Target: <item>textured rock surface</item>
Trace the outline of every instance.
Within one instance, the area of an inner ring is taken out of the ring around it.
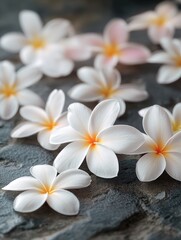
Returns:
[[[13,199],[17,195],[13,193],[5,193],[0,190],[0,239],[44,239],[59,240],[77,239],[85,240],[89,239],[100,240],[120,239],[171,240],[177,240],[181,239],[181,196],[180,192],[181,184],[175,181],[165,174],[153,183],[142,183],[137,180],[135,173],[135,164],[139,156],[119,156],[120,168],[119,175],[116,179],[106,180],[92,176],[93,181],[91,186],[86,189],[73,191],[79,197],[81,204],[80,214],[75,217],[67,217],[57,214],[46,205],[34,213],[28,214],[19,214],[14,212],[12,208]],[[75,0],[77,1],[39,0],[18,1],[1,0],[0,7],[0,33],[19,29],[17,19],[17,15],[20,10],[25,8],[38,11],[44,19],[48,20],[52,17],[62,16],[73,20],[78,31],[100,31],[109,18],[113,16],[120,16],[129,17],[132,13],[136,13],[149,7],[141,3],[146,1],[117,1],[102,1]],[[18,115],[9,122],[0,121],[0,187],[2,187],[14,179],[21,176],[29,174],[29,168],[33,165],[43,163],[52,163],[54,158],[58,152],[49,152],[39,147],[36,141],[36,137],[19,140],[14,140],[9,137],[10,132],[20,119]],[[116,122],[130,124],[142,130],[141,119],[136,112],[142,108],[152,104],[157,103],[170,109],[178,102],[181,101],[181,86],[180,82],[167,86],[158,85],[155,80],[158,66],[145,65],[137,67],[126,67],[120,66],[119,68],[123,75],[123,82],[144,81],[150,97],[147,101],[136,104],[127,104],[127,113]],[[33,89],[46,99],[51,90],[55,88],[62,88],[65,92],[78,81],[75,71],[69,77],[58,79],[52,79],[45,77]],[[144,43],[152,49],[156,49],[156,46],[151,45],[147,38],[145,33],[132,34],[132,39],[139,42]],[[0,60],[7,58],[13,61],[18,67],[20,66],[18,56],[0,51]],[[66,107],[73,101],[66,97]],[[85,171],[89,171],[84,163],[82,167]],[[154,4],[154,1],[147,1],[150,6]]]

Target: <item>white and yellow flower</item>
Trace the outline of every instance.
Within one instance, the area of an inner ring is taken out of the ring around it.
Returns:
[[[140,87],[135,84],[121,84],[121,77],[119,72],[115,69],[104,69],[100,70],[89,67],[83,67],[78,70],[77,74],[79,78],[83,83],[75,85],[69,92],[69,96],[74,99],[80,101],[87,102],[96,101],[100,101],[108,99],[115,99],[119,101],[120,105],[120,111],[119,116],[124,115],[126,108],[125,101],[132,102],[137,102],[145,100],[148,96],[147,91]]]
[[[78,214],[80,205],[79,201],[75,195],[69,191],[64,189],[77,189],[86,187],[90,185],[91,179],[89,175],[85,172],[81,170],[69,170],[62,172],[57,176],[57,170],[53,166],[47,165],[37,165],[30,168],[30,172],[32,176],[26,176],[18,178],[7,185],[2,190],[15,191],[24,191],[15,198],[13,206],[15,211],[25,213],[36,211],[38,209],[46,202],[53,209],[57,212],[66,215],[74,215]]]
[[[73,62],[69,59],[60,51],[61,41],[62,41],[69,36],[71,36],[74,31],[72,25],[68,20],[59,18],[49,21],[44,27],[40,18],[38,14],[32,11],[28,10],[22,10],[19,15],[19,20],[23,33],[16,32],[8,33],[1,37],[1,41],[0,43],[2,48],[8,51],[18,53],[19,51],[21,61],[25,64],[30,64],[34,66],[39,67],[42,72],[47,75],[52,77],[56,77],[68,75],[72,71],[73,67]]]
[[[119,168],[118,161],[115,153],[122,154],[129,152],[131,152],[134,148],[135,150],[144,143],[144,139],[141,133],[136,129],[130,126],[124,125],[113,125],[120,111],[120,106],[118,102],[114,100],[104,100],[95,107],[93,111],[84,105],[79,103],[74,103],[69,106],[67,118],[70,126],[61,129],[61,130],[54,131],[49,141],[53,144],[58,144],[72,142],[68,145],[59,153],[54,162],[54,165],[59,172],[72,168],[79,168],[86,156],[86,158],[88,167],[91,172],[100,177],[105,178],[112,178],[117,176]]]
[[[165,107],[164,109],[167,113],[170,119],[172,127],[173,132],[175,133],[181,131],[181,103],[177,103],[174,107],[172,113],[167,109]],[[141,117],[144,117],[147,112],[151,107],[147,107],[147,108],[142,109],[138,112]]]
[[[145,139],[145,143],[133,153],[136,154],[144,154],[138,161],[136,167],[136,173],[139,180],[145,182],[152,181],[156,179],[165,171],[173,178],[181,182],[181,133],[180,131],[174,134],[169,116],[167,112],[161,107],[157,105],[154,105],[147,111],[143,118],[143,127],[146,134],[144,134]]]
[[[148,11],[144,13],[139,14],[133,17],[132,16],[132,20],[129,25],[129,29],[131,30],[135,30],[148,29],[148,35],[152,42],[155,43],[160,43],[161,39],[166,38],[172,38],[174,34],[175,30],[175,28],[180,28],[181,26],[181,15],[178,11],[177,7],[174,3],[168,2],[166,1],[161,3],[156,6],[155,11]]]
[[[50,144],[49,140],[51,135],[54,130],[60,128],[64,127],[68,125],[67,120],[67,113],[62,113],[64,105],[65,100],[65,96],[62,90],[53,90],[49,96],[46,104],[45,109],[39,107],[31,106],[22,107],[20,110],[20,114],[26,121],[23,122],[16,126],[13,130],[11,134],[11,137],[16,138],[22,138],[30,136],[38,133],[38,134],[37,138],[40,145],[44,148],[48,150],[55,150],[61,145],[59,144]]]
[[[161,45],[165,51],[160,51],[153,53],[151,57],[149,58],[148,62],[153,63],[157,63],[164,64],[164,66],[160,67],[159,72],[158,70],[157,82],[161,84],[169,84],[173,82],[174,82],[180,78],[181,78],[181,41],[177,39],[171,39],[173,40],[168,39],[164,39],[161,41]]]
[[[30,105],[42,106],[43,102],[41,98],[31,90],[27,89],[27,87],[31,86],[40,80],[42,76],[41,72],[36,68],[30,67],[23,67],[16,72],[13,64],[7,61],[2,61],[4,62],[0,62],[0,118],[4,119],[5,120],[11,119],[18,112],[19,106]]]

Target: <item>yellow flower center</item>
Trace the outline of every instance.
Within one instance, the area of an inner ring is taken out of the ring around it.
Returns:
[[[12,96],[15,96],[17,93],[17,89],[15,84],[11,85],[7,83],[8,84],[4,84],[1,88],[0,86],[0,94],[4,95],[4,97],[8,98]]]
[[[46,45],[46,41],[43,39],[39,37],[34,37],[34,38],[28,41],[31,46],[35,49],[37,50],[45,47]]]
[[[59,125],[58,124],[58,123],[53,120],[47,120],[49,121],[45,121],[42,125],[49,131],[53,130],[53,128],[54,128]]]
[[[111,98],[114,94],[114,92],[115,94],[117,90],[113,88],[110,86],[103,86],[100,90],[100,94],[106,99]]]
[[[49,195],[55,192],[56,189],[52,186],[49,186],[43,185],[41,189],[40,187],[40,193],[43,194],[49,194]]]
[[[89,147],[89,144],[91,148],[95,148],[97,144],[98,143],[102,142],[100,141],[102,140],[98,139],[96,135],[90,136],[88,133],[86,137],[85,135],[86,147],[88,145]]]
[[[165,25],[166,24],[168,20],[166,16],[159,16],[151,20],[151,24],[161,27]]]
[[[172,124],[172,128],[174,132],[177,132],[181,130],[181,122],[173,122]]]
[[[180,67],[181,67],[181,55],[180,55],[173,57],[173,59],[174,63],[175,61],[175,66]]]
[[[108,57],[118,56],[122,53],[121,52],[119,45],[115,44],[107,44],[103,46],[103,53]]]

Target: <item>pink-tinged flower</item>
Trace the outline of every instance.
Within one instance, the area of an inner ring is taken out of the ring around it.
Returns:
[[[17,191],[24,191],[15,198],[13,206],[15,211],[25,213],[36,211],[38,209],[46,202],[53,209],[57,212],[66,215],[74,215],[78,214],[80,205],[79,201],[75,195],[69,191],[64,189],[75,189],[84,188],[90,185],[91,179],[89,175],[85,172],[81,170],[69,170],[62,172],[57,176],[57,170],[53,166],[47,165],[37,165],[30,168],[30,172],[32,176],[26,176],[18,178],[10,183],[2,189],[4,190]]]
[[[19,17],[20,25],[22,29],[23,33],[15,32],[5,34],[1,39],[1,47],[6,50],[11,52],[20,53],[20,57],[21,61],[25,64],[36,66],[40,68],[43,73],[49,76],[54,77],[64,76],[69,74],[73,68],[73,63],[67,58],[63,55],[58,46],[61,45],[61,41],[72,34],[74,31],[72,26],[68,20],[62,19],[60,18],[49,21],[44,27],[40,18],[38,14],[32,11],[25,10],[20,12]]]
[[[79,103],[74,103],[69,106],[67,118],[70,126],[61,129],[63,131],[55,130],[50,139],[50,143],[57,144],[72,142],[68,145],[59,153],[54,162],[54,165],[59,173],[70,168],[75,169],[80,167],[85,157],[86,157],[88,167],[91,172],[100,177],[105,178],[112,178],[117,176],[119,168],[118,161],[115,153],[125,153],[130,152],[134,149],[136,150],[144,141],[142,134],[136,129],[130,126],[124,125],[113,125],[120,111],[120,106],[118,102],[114,100],[104,100],[95,107],[93,111],[84,105]]]
[[[53,90],[49,96],[46,104],[45,109],[39,107],[31,106],[22,107],[20,110],[20,114],[26,121],[23,122],[17,125],[13,130],[11,134],[11,137],[16,138],[22,138],[30,136],[38,133],[37,139],[40,145],[44,148],[48,150],[55,150],[61,145],[57,144],[59,145],[50,144],[49,140],[51,135],[53,131],[59,128],[61,129],[62,128],[68,125],[67,120],[67,113],[62,113],[64,105],[65,100],[65,96],[62,90]]]
[[[43,102],[41,98],[36,94],[32,91],[27,88],[27,87],[31,86],[40,80],[42,76],[41,72],[38,69],[30,67],[23,67],[16,72],[13,64],[7,61],[3,61],[1,62],[0,63],[0,118],[6,120],[10,119],[15,116],[18,111],[19,107],[19,106],[30,105],[42,106]]]
[[[161,39],[164,38],[172,38],[174,34],[175,30],[175,28],[180,28],[181,26],[181,15],[178,11],[175,4],[170,2],[162,2],[156,6],[155,11],[148,11],[144,13],[132,17],[132,20],[129,25],[129,29],[132,30],[148,29],[148,35],[150,39],[153,43],[160,43]]]
[[[173,82],[174,82],[180,78],[181,78],[181,50],[180,52],[181,46],[181,41],[177,39],[170,40],[168,39],[164,39],[161,41],[161,45],[165,51],[159,51],[153,54],[148,61],[151,63],[160,63],[165,65],[161,67],[160,68],[158,72],[157,81],[157,82],[161,84],[169,84]]]
[[[95,67],[100,68],[115,67],[118,62],[129,65],[145,63],[150,55],[150,51],[145,47],[141,45],[133,43],[128,42],[129,35],[128,28],[125,21],[121,19],[116,19],[110,21],[106,26],[104,30],[103,36],[96,34],[85,34],[79,37],[82,44],[88,47],[92,52],[97,54],[94,64],[95,64]]]
[[[181,103],[177,103],[174,107],[172,113],[167,109],[165,108],[163,108],[167,113],[170,119],[171,125],[172,125],[172,129],[174,133],[181,131]],[[144,117],[145,116],[147,112],[151,107],[147,107],[147,108],[142,109],[138,112],[141,117]]]
[[[136,167],[136,173],[139,180],[145,182],[152,181],[158,178],[165,170],[171,177],[177,180],[181,181],[181,133],[180,131],[174,134],[173,133],[171,122],[167,112],[160,106],[154,105],[148,110],[143,118],[143,127],[146,134],[143,134],[145,138],[145,142],[139,149],[133,153],[136,154],[144,154],[138,161]]]
[[[100,101],[108,99],[115,99],[119,101],[120,107],[120,111],[119,116],[124,115],[126,108],[125,101],[132,102],[137,102],[145,100],[148,96],[148,93],[143,89],[136,85],[130,84],[121,84],[121,77],[119,72],[115,69],[96,69],[89,67],[83,67],[78,70],[77,74],[79,78],[83,83],[75,85],[69,92],[69,96],[74,99],[80,101],[87,102],[96,101]]]

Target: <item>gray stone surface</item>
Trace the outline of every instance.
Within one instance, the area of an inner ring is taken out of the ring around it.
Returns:
[[[116,240],[120,239],[131,240],[177,240],[181,239],[181,204],[180,183],[170,178],[166,173],[157,180],[151,183],[142,183],[137,180],[135,173],[135,165],[139,156],[119,156],[120,169],[119,175],[116,179],[107,180],[92,176],[92,185],[86,189],[78,190],[74,191],[80,200],[81,206],[79,215],[75,217],[69,217],[63,216],[53,211],[46,205],[36,212],[29,214],[23,214],[15,213],[12,208],[13,200],[18,193],[5,193],[0,190],[0,239],[10,239],[61,240],[78,239],[85,240],[89,239],[100,240]],[[19,29],[17,19],[17,13],[23,8],[37,10],[45,20],[58,16],[62,16],[73,20],[78,31],[100,31],[108,19],[113,16],[120,16],[129,17],[129,13],[135,13],[147,8],[145,1],[120,1],[120,3],[129,3],[121,8],[118,0],[112,1],[90,1],[79,0],[73,1],[43,0],[19,1],[1,0],[0,7],[0,33],[2,34],[8,31]],[[0,187],[2,187],[14,179],[21,176],[28,175],[30,166],[42,163],[52,163],[58,152],[49,152],[43,149],[37,144],[36,137],[18,140],[11,139],[9,135],[12,129],[20,119],[19,115],[9,121],[0,121]],[[119,66],[119,70],[122,72],[124,82],[140,81],[145,83],[150,96],[147,101],[136,104],[127,104],[127,113],[117,121],[117,123],[130,124],[142,130],[141,118],[138,116],[137,111],[142,108],[152,104],[157,103],[170,109],[178,102],[181,101],[181,85],[179,81],[171,85],[166,86],[157,84],[155,80],[158,67],[157,65],[145,65],[137,67],[127,67]],[[51,90],[55,88],[62,88],[65,92],[78,81],[75,70],[70,76],[60,79],[51,79],[45,76],[33,89],[46,99]],[[147,39],[145,32],[132,34],[132,40],[144,43],[152,49],[157,49]],[[19,66],[18,56],[0,51],[0,59],[9,59]],[[66,95],[66,108],[72,101]],[[81,168],[88,171],[85,162]],[[148,1],[149,5],[153,5],[153,1]],[[178,31],[177,36],[181,36]],[[91,108],[96,104],[91,104]]]

